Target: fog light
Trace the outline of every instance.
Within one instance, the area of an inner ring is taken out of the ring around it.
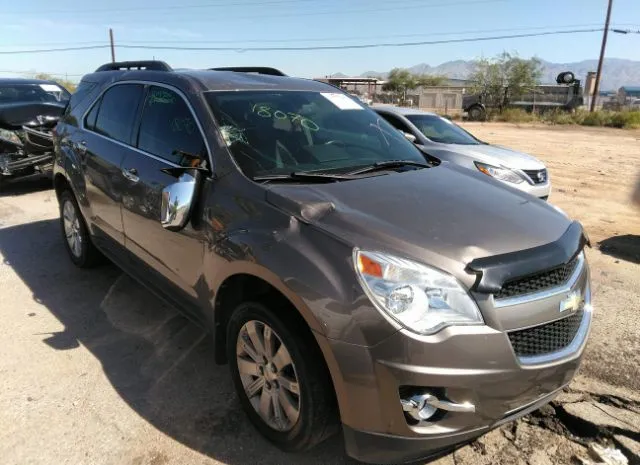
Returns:
[[[439,412],[475,413],[476,409],[475,405],[469,402],[459,403],[452,402],[444,398],[442,399],[431,393],[424,392],[419,394],[413,394],[409,396],[401,398],[401,403],[403,410],[409,417],[418,422],[425,421],[433,417]]]
[[[402,408],[410,417],[419,422],[421,421],[425,421],[434,416],[438,410],[437,408],[427,403],[427,401],[434,396],[427,394],[417,394],[419,395],[414,395],[406,399],[401,399]]]

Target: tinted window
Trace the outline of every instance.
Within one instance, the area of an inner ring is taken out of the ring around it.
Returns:
[[[407,117],[426,137],[435,142],[449,144],[474,145],[480,144],[479,140],[449,120],[435,115],[408,115]]]
[[[383,113],[380,115],[393,126],[397,129],[404,132],[410,132],[409,128],[400,120],[396,117],[392,115]]]
[[[206,151],[204,142],[195,120],[189,108],[181,96],[174,92],[165,88],[152,86],[149,90],[144,107],[138,137],[138,148],[145,151],[177,164],[183,164],[187,159],[178,152],[183,152],[194,155],[204,155]]]
[[[95,125],[97,117],[101,102],[99,101],[93,106],[91,110],[88,114],[85,120],[85,128],[93,130],[95,130]]]
[[[143,86],[138,84],[124,84],[115,86],[106,91],[102,98],[95,126],[95,131],[106,136],[122,142],[129,143],[131,142],[132,129],[135,121],[140,100],[142,96]]]
[[[221,134],[239,166],[248,176],[290,173],[294,171],[319,171],[346,172],[378,162],[401,159],[424,163],[424,158],[420,151],[379,115],[338,90],[325,92],[299,91],[274,92],[268,91],[211,92],[206,95],[220,128]]]
[[[43,82],[42,84],[20,84],[0,86],[0,103],[34,102],[47,103],[66,103],[69,99],[69,91],[54,83]]]

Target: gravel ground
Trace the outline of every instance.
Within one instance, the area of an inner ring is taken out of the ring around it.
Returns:
[[[283,455],[258,436],[241,413],[226,368],[211,364],[212,345],[202,332],[110,265],[88,272],[75,269],[66,256],[60,239],[55,197],[46,180],[35,178],[10,184],[0,196],[0,288],[3,292],[0,359],[0,463],[8,465],[71,465],[355,464],[344,456],[342,441],[338,436],[305,455]],[[640,132],[469,124],[465,125],[483,139],[535,153],[549,165],[554,186],[551,201],[585,224],[594,246],[587,253],[592,269],[596,315],[583,369],[569,389],[548,406],[518,422],[500,428],[435,463],[439,465],[495,464],[540,465],[574,463],[576,456],[586,456],[588,442],[608,442],[621,448],[633,464],[640,464],[640,374],[639,370],[640,334],[640,211],[630,205],[631,188],[640,168]]]

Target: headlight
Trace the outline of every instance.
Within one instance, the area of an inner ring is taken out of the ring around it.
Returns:
[[[12,142],[16,144],[20,144],[22,143],[20,139],[15,132],[2,129],[0,129],[0,138],[3,138],[8,141]]]
[[[477,169],[483,173],[496,179],[507,182],[517,184],[524,182],[523,178],[515,172],[509,169],[494,166],[478,162],[475,162]]]
[[[362,251],[355,249],[353,256],[356,272],[365,292],[377,309],[406,328],[420,334],[432,334],[447,326],[456,325],[472,325],[483,324],[483,320],[478,308],[467,292],[453,276],[424,265],[409,260],[375,252]]]

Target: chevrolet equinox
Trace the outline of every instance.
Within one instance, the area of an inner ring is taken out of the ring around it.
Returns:
[[[480,173],[441,161],[420,150],[384,119],[341,90],[324,83],[289,77],[272,68],[223,68],[176,71],[161,61],[109,63],[83,78],[55,132],[54,182],[60,209],[62,234],[71,259],[78,267],[90,267],[106,257],[213,334],[216,364],[228,363],[241,405],[257,430],[284,451],[308,450],[342,428],[348,455],[367,462],[406,462],[438,455],[542,406],[570,382],[580,363],[592,320],[589,272],[583,249],[589,242],[580,224],[545,202]]]

